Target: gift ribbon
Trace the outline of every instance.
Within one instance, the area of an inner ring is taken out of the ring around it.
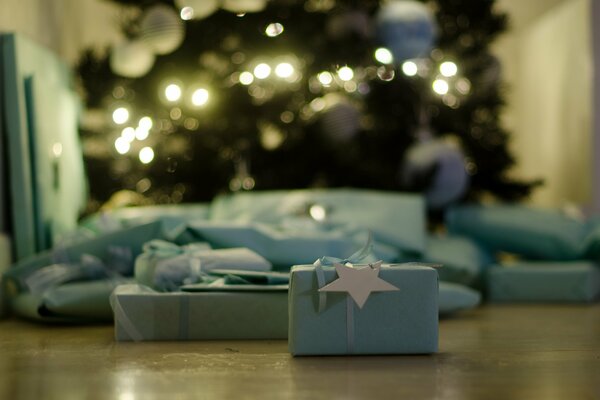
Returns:
[[[143,251],[146,253],[163,258],[172,257],[184,254],[192,254],[198,251],[203,251],[211,249],[206,243],[194,243],[183,246],[179,246],[173,243],[162,240],[156,239],[148,242],[143,245]]]
[[[324,266],[333,266],[336,262],[344,265],[349,263],[354,264],[358,264],[372,254],[372,233],[369,231],[367,242],[363,247],[345,259],[327,256],[319,258],[314,263],[318,287],[319,289],[326,285],[326,282],[323,269]],[[354,304],[352,298],[346,294],[346,334],[347,354],[354,354],[355,333],[354,330]],[[318,314],[325,310],[327,302],[327,292],[322,291],[318,291],[319,296],[318,307]]]
[[[345,259],[327,256],[322,257],[315,261],[314,263],[318,286],[319,289],[326,285],[323,269],[324,266],[332,266],[336,263],[344,265],[348,263],[354,264],[358,264],[372,254],[372,249],[373,245],[372,240],[372,233],[369,231],[367,242],[363,247]],[[319,291],[318,313],[323,312],[326,307],[327,299],[327,293],[325,292]]]

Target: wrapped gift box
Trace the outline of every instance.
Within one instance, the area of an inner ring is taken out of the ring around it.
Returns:
[[[435,353],[438,348],[438,274],[434,268],[412,264],[380,267],[379,278],[400,290],[371,293],[361,309],[345,292],[324,292],[319,290],[338,278],[336,270],[328,267],[322,269],[321,279],[318,267],[306,265],[292,267],[289,300],[289,350],[294,355],[390,354],[412,354]]]
[[[509,266],[496,266],[488,270],[488,296],[491,301],[504,302],[589,302],[598,298],[600,294],[600,267],[593,262],[583,261],[575,261],[571,262],[522,262]]]
[[[141,285],[124,285],[116,288],[111,297],[115,322],[115,336],[117,341],[135,341],[227,339],[285,339],[287,335],[287,311],[288,305],[287,288],[269,291],[257,289],[238,291],[177,292],[160,293]]]

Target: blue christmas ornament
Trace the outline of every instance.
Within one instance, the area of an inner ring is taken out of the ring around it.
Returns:
[[[465,166],[464,155],[457,145],[441,139],[431,139],[418,143],[409,149],[406,153],[400,176],[402,184],[406,187],[423,191],[429,209],[441,209],[460,199],[467,192],[469,185],[469,178]]]
[[[433,46],[435,34],[435,27],[434,18],[427,6],[419,1],[409,0],[394,0],[386,3],[382,5],[376,17],[377,25],[377,35],[382,44],[390,50],[394,57],[395,63],[400,63],[408,59],[426,56]]]

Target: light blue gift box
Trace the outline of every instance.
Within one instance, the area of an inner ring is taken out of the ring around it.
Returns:
[[[593,262],[583,261],[575,261],[571,262],[521,262],[511,266],[496,266],[488,270],[487,280],[489,300],[499,302],[590,302],[598,298],[600,294],[600,267]]]
[[[124,285],[116,288],[111,297],[111,303],[114,311],[115,337],[117,341],[203,340],[215,339],[224,340],[251,339],[285,339],[287,335],[287,313],[288,303],[287,290],[275,291],[240,291],[180,292],[160,293],[142,285]]]
[[[319,287],[315,265],[293,266],[291,273],[289,300],[289,351],[293,356],[306,355],[396,354],[425,354],[438,352],[438,274],[434,268],[412,264],[410,265],[382,266],[379,274],[380,278],[397,287],[398,291],[371,293],[362,309],[358,308],[346,293],[318,292]],[[336,271],[332,268],[323,268],[325,285],[337,279]]]

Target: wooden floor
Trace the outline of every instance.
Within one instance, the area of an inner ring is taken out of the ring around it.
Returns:
[[[114,343],[111,326],[79,327],[48,327],[15,320],[0,321],[0,399],[118,399],[122,400],[191,398],[196,399],[416,399],[432,398],[455,399],[600,399],[600,306],[488,306],[440,322],[440,353],[432,356],[336,357],[291,358],[284,341],[123,343]]]

